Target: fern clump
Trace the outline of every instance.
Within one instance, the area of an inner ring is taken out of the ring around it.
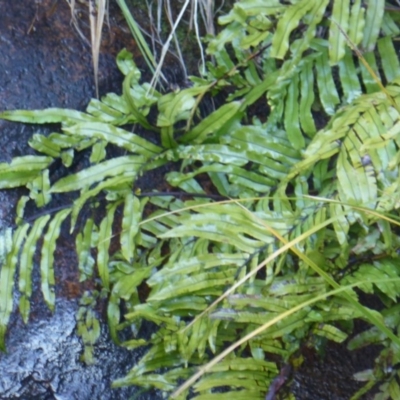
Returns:
[[[4,336],[12,307],[14,276],[19,267],[20,313],[28,320],[32,260],[39,238],[43,237],[41,256],[42,291],[49,308],[54,308],[53,255],[62,222],[68,217],[75,237],[82,280],[92,276],[95,265],[102,291],[108,298],[108,321],[113,340],[129,348],[149,345],[149,350],[126,376],[113,383],[117,386],[134,385],[158,389],[177,398],[218,399],[265,398],[283,365],[301,363],[301,348],[326,339],[341,343],[351,335],[354,319],[364,319],[372,328],[351,339],[348,346],[355,349],[375,342],[384,346],[375,368],[357,376],[368,381],[356,398],[384,376],[386,380],[380,388],[383,397],[398,399],[397,369],[400,353],[398,306],[400,287],[399,239],[397,233],[400,185],[400,68],[393,40],[400,32],[397,14],[383,1],[300,0],[291,2],[242,0],[218,20],[222,26],[219,35],[207,39],[210,59],[205,75],[191,78],[192,86],[164,94],[141,81],[140,72],[127,50],[120,53],[116,62],[125,77],[121,96],[113,93],[90,102],[85,112],[56,109],[2,112],[0,118],[31,123],[61,123],[61,132],[44,136],[36,133],[29,142],[38,155],[18,157],[0,167],[0,188],[28,187],[30,196],[21,198],[17,208],[16,226],[2,231],[0,286],[0,339],[4,349]],[[77,195],[71,206],[41,216],[32,223],[26,222],[23,214],[26,201],[34,201],[37,207],[49,206],[55,193]],[[148,172],[175,162],[180,168],[164,174],[172,192],[142,192],[137,179]],[[90,166],[52,182],[49,172],[55,159],[69,169],[78,152],[90,151]],[[207,116],[200,116],[199,107],[205,97],[218,95],[225,101]],[[378,295],[384,305],[381,311],[369,309],[359,301],[359,292]],[[125,128],[132,123],[160,136],[156,144]],[[141,326],[149,321],[157,327],[150,338],[141,337]],[[118,146],[125,154],[107,160],[106,147]],[[119,332],[129,326],[133,331],[132,339],[121,341]],[[101,219],[82,216],[82,209],[90,206]],[[111,251],[111,239],[119,238],[119,250]],[[144,300],[139,293],[144,284],[150,291]],[[79,311],[93,323],[93,311]],[[120,226],[116,227],[116,211],[122,215]],[[83,339],[92,346],[96,334]],[[186,378],[191,385],[177,387]],[[383,371],[384,360],[392,364]]]

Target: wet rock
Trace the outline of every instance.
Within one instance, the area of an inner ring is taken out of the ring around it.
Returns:
[[[18,319],[10,328],[10,336],[7,342],[7,354],[0,355],[0,399],[57,399],[61,400],[82,399],[126,399],[135,393],[134,387],[110,390],[111,381],[124,375],[139,356],[138,352],[134,354],[112,344],[104,326],[101,337],[95,348],[95,364],[87,366],[80,361],[83,350],[82,344],[76,333],[76,302],[63,299],[58,299],[55,315],[42,316],[26,325]]]
[[[295,373],[293,382],[291,388],[296,397],[296,400],[348,400],[359,389],[363,386],[364,382],[358,382],[353,379],[353,374],[369,368],[373,368],[373,360],[378,354],[378,348],[363,349],[359,351],[348,351],[344,345],[329,343],[322,358],[314,355],[313,359],[306,360],[300,369]],[[360,398],[363,400],[372,400],[374,396],[372,391]]]

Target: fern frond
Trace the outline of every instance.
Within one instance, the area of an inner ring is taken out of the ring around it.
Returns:
[[[15,157],[10,164],[6,163],[0,163],[0,175],[1,173],[0,189],[17,187],[26,185],[31,182],[41,174],[41,171],[48,167],[53,160],[51,157],[39,156],[23,156],[21,157]]]
[[[59,180],[52,186],[50,192],[57,193],[78,190],[86,188],[93,184],[104,180],[108,177],[122,176],[129,177],[132,181],[142,167],[146,159],[141,156],[122,156],[106,161],[100,163],[94,166],[89,167],[73,175],[68,176]]]
[[[4,245],[2,245],[0,280],[0,349],[5,352],[5,336],[9,320],[13,307],[13,300],[14,278],[17,267],[19,252],[22,244],[26,237],[30,225],[26,223],[17,228],[12,235],[12,245],[10,242],[11,231],[7,230],[1,239],[5,241]]]
[[[97,247],[97,266],[100,278],[105,289],[110,290],[109,271],[109,250],[112,234],[112,227],[114,219],[115,210],[119,206],[119,202],[115,202],[110,205],[107,210],[106,215],[101,222],[99,228],[99,233]]]
[[[110,143],[125,149],[133,153],[140,154],[147,157],[151,157],[161,152],[161,148],[142,138],[135,134],[108,124],[98,122],[96,123],[86,123],[76,124],[63,130],[66,133],[70,135],[76,135],[91,138],[101,139],[107,143]]]
[[[29,317],[30,307],[30,299],[32,292],[32,282],[31,277],[33,265],[33,256],[36,249],[36,243],[41,236],[46,225],[50,218],[50,215],[45,215],[37,218],[28,234],[21,252],[21,256],[19,272],[19,290],[21,294],[21,297],[19,301],[19,309],[24,322],[27,323]]]
[[[40,262],[41,282],[41,288],[43,295],[45,301],[50,310],[54,311],[55,303],[55,297],[54,288],[55,284],[54,271],[54,253],[56,246],[56,240],[58,239],[62,222],[67,218],[70,213],[70,208],[59,212],[53,217],[49,224],[43,239]]]

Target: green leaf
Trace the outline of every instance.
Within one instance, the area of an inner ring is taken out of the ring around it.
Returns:
[[[91,167],[89,167],[73,175],[70,175],[57,181],[51,188],[51,192],[55,193],[79,190],[89,186],[97,182],[102,181],[107,177],[121,175],[132,178],[136,176],[138,172],[145,162],[145,158],[141,156],[122,156],[101,163]]]
[[[57,143],[55,143],[49,138],[43,135],[39,134],[34,134],[30,140],[28,142],[30,146],[34,149],[51,157],[56,158],[60,156],[61,148]]]
[[[300,129],[299,118],[299,84],[298,77],[299,76],[295,75],[288,88],[286,100],[285,105],[285,114],[284,123],[288,137],[293,147],[297,150],[303,149],[305,146],[305,142],[303,134]]]
[[[77,323],[77,333],[82,339],[84,347],[84,352],[81,358],[87,365],[94,364],[93,347],[100,335],[100,324],[95,312],[94,313],[94,308],[96,305],[96,301],[98,296],[96,292],[90,293],[86,291],[80,301],[80,306],[76,315]]]
[[[117,176],[107,179],[106,179],[101,182],[91,190],[83,190],[78,198],[74,202],[71,215],[71,226],[70,233],[74,230],[77,218],[82,208],[89,199],[94,197],[98,195],[101,191],[116,188],[120,189],[122,191],[123,189],[128,190],[131,188],[134,177],[127,175]]]
[[[383,18],[382,29],[384,36],[388,36],[392,37],[396,36],[400,33],[400,29],[398,25],[396,23],[391,14],[387,12],[385,12]]]
[[[141,75],[139,68],[138,68],[133,60],[133,54],[125,49],[122,49],[118,54],[116,60],[117,65],[119,69],[125,76],[129,73],[133,71],[135,72],[135,80],[139,82]]]
[[[64,166],[68,168],[72,165],[74,157],[74,149],[69,149],[62,152],[61,153],[61,160]]]
[[[302,130],[310,137],[314,136],[316,132],[316,129],[313,117],[311,111],[312,106],[315,98],[314,93],[314,85],[313,64],[313,60],[309,60],[305,63],[300,75],[300,94],[301,96],[299,110],[300,121]]]
[[[51,216],[49,214],[36,219],[27,237],[21,253],[20,267],[19,272],[19,290],[21,294],[19,302],[19,309],[23,320],[26,324],[28,321],[30,309],[30,297],[32,293],[32,282],[31,277],[33,265],[33,257],[36,247],[38,239],[42,236],[44,228]]]
[[[30,199],[28,196],[21,196],[17,203],[16,212],[15,223],[18,227],[19,226],[24,222],[24,217],[25,207],[27,203]]]
[[[182,224],[160,235],[159,238],[184,237],[188,237],[193,236],[205,238],[219,242],[228,243],[246,252],[251,253],[266,243],[270,243],[272,239],[262,226],[258,226],[255,224],[250,224],[244,215],[224,214],[219,214],[210,212],[206,214],[192,215],[188,218],[182,219]]]
[[[135,134],[105,123],[95,122],[97,123],[81,123],[64,129],[65,132],[71,135],[78,135],[87,137],[100,139],[125,149],[131,152],[141,154],[150,157],[161,152],[161,148]]]
[[[275,363],[269,361],[263,360],[258,360],[251,358],[238,357],[236,358],[228,358],[223,360],[212,368],[212,372],[224,371],[228,370],[237,371],[267,371],[271,374],[277,374],[279,371]]]
[[[39,171],[44,169],[49,166],[49,164],[54,160],[50,157],[40,156],[22,156],[20,157],[14,157],[10,164],[4,163],[0,163],[0,169],[1,173],[11,171]]]
[[[135,237],[139,230],[139,223],[141,219],[141,204],[138,198],[131,193],[129,193],[125,198],[125,202],[124,206],[122,224],[122,230],[120,240],[121,246],[121,250],[123,255],[127,261],[131,261],[134,255],[135,247],[134,237]]]
[[[88,218],[82,231],[83,232],[78,233],[76,239],[76,250],[78,258],[78,268],[80,275],[80,281],[84,281],[87,279],[92,277],[93,273],[93,268],[95,261],[91,253],[91,248],[95,247],[97,228],[92,218]]]
[[[248,371],[243,370],[239,371],[225,371],[211,374],[207,377],[203,377],[199,382],[194,385],[195,391],[207,391],[213,388],[224,386],[228,386],[237,389],[239,386],[251,390],[250,393],[246,390],[247,394],[253,393],[253,396],[248,398],[259,399],[262,392],[262,389],[267,390],[268,386],[268,373],[265,371],[258,371],[250,370]],[[255,390],[255,386],[260,386],[259,382],[263,382],[263,387],[259,388],[258,393]],[[234,399],[237,391],[231,390],[230,393]],[[204,395],[202,396],[196,396],[195,399],[206,398]],[[242,397],[244,393],[240,393]]]
[[[384,13],[385,4],[385,0],[367,0],[366,14],[365,21],[364,31],[362,43],[362,47],[364,51],[369,52],[373,51],[378,37],[381,26]]]
[[[116,0],[122,12],[130,30],[140,50],[140,53],[145,57],[146,63],[150,70],[154,73],[154,67],[156,64],[154,57],[145,40],[137,23],[133,17],[125,1],[123,0]],[[120,59],[126,59],[130,57],[130,56],[126,54],[127,52],[123,50]]]
[[[97,99],[91,99],[86,109],[87,112],[96,118],[99,122],[103,122],[115,125],[121,125],[127,123],[129,120],[129,116],[126,115],[129,114],[129,110],[126,106],[124,100],[120,101],[115,105],[120,109],[118,109],[109,105],[105,103],[103,98],[101,102]],[[115,100],[115,97],[109,97],[106,101],[113,104],[116,102],[110,101],[111,99]],[[121,107],[125,112],[120,112]]]
[[[42,110],[21,110],[5,111],[0,114],[0,119],[34,124],[57,123],[65,123],[69,125],[79,122],[89,121],[96,121],[95,118],[85,113],[70,109],[54,108],[50,108]]]
[[[5,263],[7,255],[11,250],[12,246],[12,228],[8,227],[9,228],[1,228],[0,231],[0,265],[1,267]]]
[[[75,149],[79,151],[83,150],[93,145],[97,141],[94,139],[86,139],[78,136],[74,136],[66,135],[62,133],[51,133],[48,138],[55,144],[66,151]],[[62,157],[62,152],[61,155]]]
[[[112,292],[119,297],[128,301],[132,294],[136,292],[137,287],[145,281],[152,273],[154,267],[152,266],[140,268],[129,274],[123,276],[117,281],[113,287]]]
[[[365,13],[365,9],[362,5],[362,0],[355,0],[351,6],[351,10],[349,24],[349,29],[348,34],[349,38],[353,44],[357,46],[363,38],[363,34],[365,25],[365,19],[364,17]]]
[[[330,203],[330,211],[331,215],[337,217],[334,222],[333,225],[338,242],[342,247],[348,243],[349,222],[343,214],[344,208],[340,203]]]
[[[209,45],[207,48],[207,53],[211,55],[217,54],[223,50],[226,44],[240,37],[243,37],[244,31],[241,25],[235,22],[233,22],[220,32],[219,32],[217,36],[211,40]]]
[[[122,96],[118,96],[117,94],[113,93],[108,93],[101,98],[101,102],[95,99],[91,100],[87,108],[87,112],[92,113],[94,112],[96,114],[93,114],[97,118],[104,117],[104,111],[108,114],[111,119],[111,123],[115,124],[115,118],[125,116],[129,113],[129,108]],[[123,122],[124,118],[122,121],[118,122],[118,125]],[[109,119],[108,119],[102,122],[109,122]],[[94,103],[91,102],[94,101]]]
[[[376,180],[372,166],[370,165],[362,166],[364,165],[353,166],[348,162],[345,151],[341,151],[339,155],[337,166],[338,186],[340,197],[343,202],[356,205],[357,204],[362,204],[366,207],[374,208],[377,200],[377,185]]]
[[[317,83],[318,86],[320,99],[325,111],[329,115],[333,115],[335,112],[335,106],[340,103],[339,95],[338,94],[334,82],[331,69],[329,65],[328,60],[327,52],[325,49],[317,59],[316,59]]]
[[[123,98],[129,108],[129,112],[133,118],[132,117],[133,122],[137,122],[141,124],[145,128],[151,130],[156,130],[147,120],[145,116],[148,111],[146,106],[143,111],[142,108],[143,104],[137,104],[135,96],[135,92],[131,89],[132,81],[135,79],[136,71],[131,71],[125,78],[123,84]],[[150,93],[153,89],[145,92],[141,97],[142,101],[144,99],[146,103],[151,103],[156,100]]]
[[[241,107],[241,103],[236,101],[237,102],[233,102],[225,104],[205,118],[190,131],[181,137],[180,140],[185,143],[189,142],[194,143],[201,143],[211,134],[217,131],[226,123],[232,118],[236,115]]]
[[[330,64],[333,65],[337,64],[345,55],[346,38],[342,31],[346,34],[348,33],[349,24],[350,8],[350,0],[336,0],[333,2],[333,6],[329,36],[329,52]]]
[[[282,11],[284,7],[279,0],[269,0],[267,4],[264,0],[244,0],[246,1],[236,2],[233,7],[227,15],[224,15],[219,18],[219,23],[222,25],[227,24],[233,21],[237,21],[244,24],[246,17],[252,17],[260,15],[272,15],[277,14]]]
[[[38,156],[24,156],[20,157],[15,157],[10,164],[4,163],[0,163],[0,189],[7,188],[11,188],[25,185],[30,182],[38,176],[42,170],[44,170],[54,160],[50,157]]]
[[[125,318],[130,321],[134,321],[137,319],[141,319],[143,318],[149,321],[151,321],[158,325],[164,325],[166,329],[176,331],[179,327],[179,318],[172,316],[168,316],[160,315],[151,305],[147,304],[142,304],[136,306],[134,311],[125,315]],[[151,353],[157,352],[160,350],[154,345],[147,354],[142,360],[144,363],[146,358],[151,358]]]
[[[7,253],[5,262],[1,264],[0,279],[0,350],[5,351],[5,336],[10,316],[13,309],[13,298],[14,278],[18,260],[19,253],[23,242],[24,241],[30,224],[26,223],[16,228],[18,229],[14,232],[11,249],[7,244]]]
[[[208,86],[200,86],[196,87],[181,90],[178,92],[169,93],[159,98],[158,103],[159,114],[157,120],[157,126],[162,127],[168,127],[172,126],[177,122],[181,120],[185,120],[189,118],[190,113],[196,102],[194,97],[207,91]]]
[[[175,261],[166,265],[161,269],[151,276],[151,278],[147,280],[147,284],[151,286],[167,281],[177,275],[187,276],[193,273],[199,272],[216,267],[223,267],[232,266],[241,267],[248,259],[248,255],[239,253],[238,254],[224,253],[213,253],[211,254],[206,254],[179,261]]]
[[[373,93],[379,91],[380,91],[380,87],[372,75],[362,63],[360,68],[362,75],[363,82],[367,90],[367,93]],[[369,52],[364,54],[364,57],[366,61],[370,67],[374,72],[379,79],[380,79],[379,69],[378,68],[375,57],[374,52]]]
[[[390,395],[392,399],[395,399],[400,398],[400,387],[396,380],[397,379],[391,379],[388,390]]]
[[[251,29],[250,26],[247,30],[251,32],[243,38],[241,39],[240,44],[241,48],[244,49],[248,49],[251,47],[255,47],[268,38],[270,34],[270,32],[266,31],[261,31],[257,29]],[[267,24],[262,24],[265,25]]]
[[[91,155],[89,160],[91,164],[96,164],[100,162],[106,158],[106,150],[107,142],[102,140],[97,142],[93,145]]]
[[[241,166],[245,165],[248,161],[245,154],[242,152],[225,145],[221,145],[215,144],[211,145],[205,144],[207,145],[197,145],[193,146],[189,145],[185,146],[180,146],[173,150],[166,153],[167,159],[191,159],[212,162],[219,162]]]
[[[119,204],[120,203],[115,203],[108,208],[106,216],[103,219],[100,224],[99,231],[99,237],[97,247],[97,266],[99,273],[103,286],[106,290],[110,290],[109,273],[109,268],[108,264],[109,258],[109,249],[111,241],[112,235],[112,227],[114,219],[114,215],[115,211]]]
[[[69,209],[59,211],[55,216],[54,216],[49,225],[46,234],[44,235],[40,261],[41,283],[41,288],[43,295],[45,301],[50,310],[54,311],[55,303],[55,298],[54,287],[55,283],[54,272],[54,254],[56,246],[56,241],[59,237],[61,224],[69,214],[71,210]]]
[[[39,176],[27,184],[27,188],[30,189],[30,198],[35,200],[37,207],[42,207],[50,202],[51,198],[50,191],[50,187],[49,170],[45,169]]]
[[[259,84],[254,87],[244,96],[240,110],[241,111],[245,110],[246,108],[254,103],[270,89],[276,82],[278,75],[279,70],[267,75],[267,77]]]
[[[320,336],[325,337],[330,340],[340,343],[347,339],[348,335],[339,329],[331,325],[325,324],[318,324],[318,326],[313,329],[313,333]]]
[[[253,385],[253,389],[249,390],[244,390],[246,389],[234,391],[232,390],[226,393],[212,393],[202,394],[195,397],[192,399],[201,400],[245,400],[249,399],[262,400],[265,398],[265,394],[266,390],[258,390],[254,389],[254,387],[255,383]],[[258,380],[257,382],[258,385]]]
[[[391,38],[387,36],[386,37],[379,39],[377,43],[379,52],[381,56],[382,62],[382,67],[386,77],[387,82],[393,82],[396,78],[400,76],[400,65],[397,53],[394,46]]]
[[[393,40],[400,33],[398,16],[384,1],[360,0],[237,0],[228,14],[220,18],[220,33],[208,39],[209,68],[201,78],[190,78],[193,86],[163,95],[144,83],[130,53],[123,51],[118,57],[118,65],[125,76],[122,96],[111,94],[89,103],[87,113],[56,115],[48,110],[19,115],[21,119],[62,121],[63,134],[34,135],[30,146],[48,157],[48,164],[33,167],[38,158],[15,159],[14,164],[0,164],[0,187],[28,186],[39,207],[49,202],[51,193],[76,191],[72,208],[54,215],[42,240],[42,291],[48,305],[54,308],[54,249],[62,221],[71,211],[71,229],[75,231],[81,281],[92,275],[96,256],[102,292],[83,296],[78,314],[78,333],[83,337],[85,361],[93,361],[94,345],[101,330],[95,310],[97,301],[109,297],[107,313],[111,336],[118,344],[120,331],[130,334],[122,344],[129,348],[148,346],[148,351],[115,386],[132,384],[164,391],[164,398],[212,355],[220,353],[241,338],[251,339],[205,374],[191,390],[186,389],[178,399],[263,399],[279,369],[264,358],[272,354],[278,366],[294,359],[300,342],[313,334],[321,344],[325,339],[343,342],[355,319],[368,320],[374,326],[354,341],[360,347],[377,342],[384,348],[368,378],[386,376],[379,396],[398,396],[397,378],[399,309],[396,305],[400,291],[397,253],[400,245],[394,228],[400,204],[400,125],[397,105],[400,101],[399,63]],[[17,248],[11,244],[11,230],[0,230],[0,240],[7,236],[0,250],[0,337],[3,341],[12,306],[14,273],[3,262],[13,256],[14,272],[21,246],[26,259],[38,242],[32,228],[23,247],[27,227]],[[155,193],[141,200],[140,191],[152,191],[137,176],[167,163],[167,183],[187,194]],[[347,284],[381,297],[383,312],[364,308],[351,287],[327,299],[329,285],[340,291]],[[364,52],[364,57],[383,82],[394,82],[383,91],[349,47],[344,32]],[[162,147],[119,127],[137,123],[159,135]],[[49,189],[50,157],[59,158],[68,171]],[[21,230],[27,198],[22,196],[17,207],[16,231]],[[107,145],[118,146],[126,156],[105,161]],[[238,281],[240,285],[217,306],[212,302]],[[274,318],[282,320],[256,336],[253,330]],[[203,94],[218,103],[216,111],[203,109]],[[150,337],[139,328],[147,321],[156,327]],[[75,153],[85,156],[90,154],[90,166],[81,163]],[[238,199],[216,202],[210,193]],[[129,18],[125,0],[117,0]],[[25,268],[21,261],[21,277],[30,275]],[[211,303],[213,308],[209,314],[199,317]],[[25,294],[25,317],[30,309]],[[91,217],[79,214],[85,206]],[[293,314],[304,302],[309,306]],[[353,259],[372,262],[356,264]],[[85,219],[76,225],[79,215]]]
[[[223,272],[211,272],[199,273],[192,277],[185,277],[179,276],[179,278],[167,283],[161,287],[153,289],[148,299],[149,302],[158,301],[167,299],[198,292],[209,288],[214,290],[219,287],[223,287],[232,283],[233,281],[234,274],[233,270],[227,270]]]
[[[267,133],[265,127],[251,126],[241,126],[231,132],[229,136],[223,137],[221,139],[221,143],[226,143],[239,150],[259,154],[264,158],[273,160],[286,165],[292,165],[298,162],[301,158],[301,153],[296,149],[294,149],[291,143],[286,137],[282,131],[270,132]],[[268,165],[264,160],[263,164]]]
[[[282,59],[284,58],[289,48],[289,37],[292,31],[299,26],[301,20],[313,6],[314,8],[315,0],[301,0],[287,7],[282,17],[278,19],[278,24],[272,42],[271,57]]]
[[[339,63],[339,71],[342,89],[343,89],[345,99],[344,100],[348,103],[350,103],[361,95],[362,91],[357,72],[353,61],[353,57],[351,52],[348,48]]]

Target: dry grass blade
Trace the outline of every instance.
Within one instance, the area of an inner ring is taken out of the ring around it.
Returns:
[[[165,43],[162,49],[161,56],[150,84],[149,93],[151,89],[151,87],[155,87],[156,84],[161,74],[162,67],[165,59],[166,55],[168,52],[172,39],[174,38],[175,32],[190,2],[190,0],[186,0],[179,14]]]
[[[214,11],[213,13],[214,5],[214,0],[203,0],[202,5],[203,3],[204,17],[204,22],[206,27],[207,33],[211,35],[215,35],[214,18]]]
[[[196,36],[201,55],[201,68],[200,73],[203,75],[207,74],[206,73],[206,66],[204,53],[199,29],[198,22],[197,9],[198,11],[197,1],[195,1],[194,14],[194,24]],[[207,17],[206,24],[207,33],[211,34],[215,34],[209,31],[210,29],[209,25],[210,23],[210,19],[208,18]],[[211,23],[212,27],[211,31],[214,32],[212,21],[211,17]],[[209,18],[209,12],[212,12],[208,9],[207,15]]]
[[[94,76],[96,92],[96,97],[99,98],[98,79],[98,69],[100,48],[102,33],[102,29],[104,21],[105,16],[105,12],[107,5],[107,0],[98,0],[97,5],[94,0],[89,0],[89,16],[91,32],[92,57],[93,63]]]
[[[196,9],[200,6],[200,10],[205,28],[206,28],[206,33],[213,36],[215,35],[214,16],[214,0],[196,0],[192,2],[190,22],[189,23],[189,28],[193,30],[193,24],[197,22],[197,17],[195,14],[197,13]],[[220,9],[224,6],[224,1],[221,1]]]
[[[169,1],[167,1],[166,6],[166,15],[169,23],[171,27],[173,33],[173,37],[175,45],[176,50],[178,54],[178,58],[183,72],[184,72],[184,77],[186,80],[187,76],[187,72],[184,59],[181,50],[179,42],[174,30],[174,24],[172,15],[171,6]]]
[[[87,44],[91,46],[92,54],[92,58],[96,95],[97,99],[99,97],[98,78],[98,71],[100,47],[102,35],[102,30],[108,4],[107,0],[89,0],[88,4],[89,10],[89,16],[91,39],[89,44],[87,39],[79,27],[79,25],[75,15],[76,7],[76,0],[67,0],[71,10],[71,15],[72,23],[79,35]]]
[[[90,46],[90,43],[85,36],[79,27],[79,25],[75,13],[76,15],[76,11],[75,4],[76,4],[75,0],[67,0],[68,5],[70,6],[71,12],[71,20],[72,24],[76,30],[81,39],[89,46]]]

